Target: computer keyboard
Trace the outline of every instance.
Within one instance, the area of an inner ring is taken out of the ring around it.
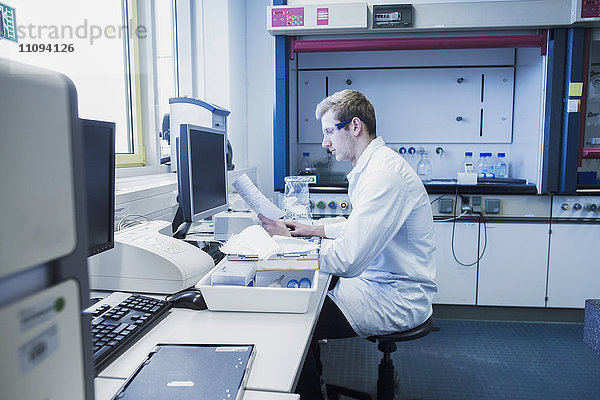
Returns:
[[[146,296],[135,294],[115,292],[90,307],[85,311],[92,314],[92,327],[93,356],[95,368],[97,374],[146,333],[163,318],[172,305],[163,300],[156,299]]]

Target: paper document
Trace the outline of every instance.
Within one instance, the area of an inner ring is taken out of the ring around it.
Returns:
[[[261,260],[263,260],[276,255],[293,253],[294,254],[306,253],[318,249],[319,244],[302,239],[296,238],[277,236],[271,237],[261,225],[254,225],[245,229],[238,234],[234,234],[220,249],[223,253],[228,254],[257,257]]]
[[[270,219],[276,220],[284,216],[286,214],[262,194],[245,173],[232,183],[232,185],[250,208],[258,214],[261,214]]]
[[[234,234],[220,249],[224,254],[234,254],[248,256],[258,256],[259,259],[265,259],[279,251],[280,247],[270,235],[266,231],[261,225],[254,225],[244,229],[243,231],[238,234]]]
[[[319,248],[319,244],[306,240],[298,238],[287,237],[276,235],[272,237],[279,247],[279,250],[277,254],[287,254],[292,253],[297,254],[304,253],[308,253]]]

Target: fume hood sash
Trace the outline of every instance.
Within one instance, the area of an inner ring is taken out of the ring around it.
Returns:
[[[356,51],[374,51],[409,50],[456,49],[510,48],[534,48],[539,47],[542,55],[546,54],[547,31],[545,29],[542,34],[522,35],[472,36],[448,37],[397,38],[349,39],[325,40],[292,40],[290,58],[295,53],[331,52]]]

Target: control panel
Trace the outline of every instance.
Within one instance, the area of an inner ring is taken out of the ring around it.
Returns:
[[[600,0],[581,0],[581,18],[596,18],[600,17]]]
[[[267,31],[273,35],[295,35],[312,33],[316,33],[324,31],[353,31],[360,32],[368,29],[368,7],[366,2],[353,2],[349,3],[315,4],[284,6],[267,6]]]
[[[348,195],[344,193],[310,193],[310,211],[313,217],[319,218],[320,217],[346,216],[350,214],[352,207]],[[284,193],[279,193],[277,200],[280,208],[284,209]]]
[[[596,219],[600,220],[600,196],[555,196],[553,200],[552,212],[553,218],[559,218]]]
[[[311,213],[315,216],[332,216],[349,215],[352,209],[350,201],[347,194],[331,193],[332,194],[322,193],[311,193],[310,196]]]
[[[272,27],[298,26],[304,26],[304,7],[291,7],[289,8],[275,8],[271,9]]]

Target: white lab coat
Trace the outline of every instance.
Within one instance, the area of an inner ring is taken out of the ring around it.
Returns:
[[[424,322],[432,313],[432,301],[437,289],[434,279],[436,271],[434,255],[435,247],[431,206],[423,184],[411,166],[398,154],[386,146],[382,138],[378,137],[372,141],[360,156],[356,165],[348,175],[350,199],[353,209],[347,221],[324,226],[326,236],[335,240],[324,240],[321,251],[321,270],[341,277],[336,287],[328,294],[344,314],[357,334],[362,337],[396,332],[412,328]]]

